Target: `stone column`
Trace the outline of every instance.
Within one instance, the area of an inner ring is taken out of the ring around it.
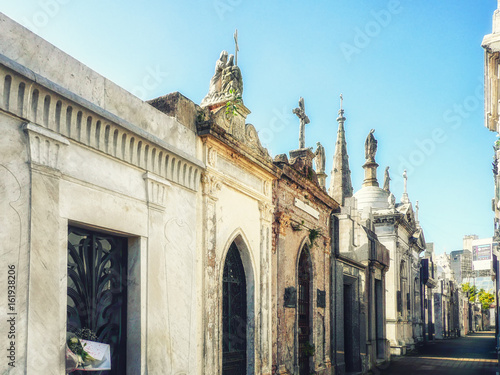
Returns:
[[[320,187],[324,190],[326,190],[326,177],[327,177],[326,173],[322,172],[318,172],[320,173],[317,173],[318,181]]]
[[[286,363],[290,356],[293,358],[295,354],[293,353],[288,353],[286,349],[287,344],[286,339],[286,331],[281,327],[286,326],[286,308],[284,305],[284,298],[283,300],[284,290],[280,287],[285,284],[280,274],[280,255],[285,254],[286,238],[286,233],[290,223],[290,216],[282,212],[277,212],[275,215],[275,219],[277,226],[275,235],[276,239],[275,250],[274,248],[276,262],[275,265],[274,285],[275,299],[276,303],[274,307],[276,309],[274,325],[273,329],[276,333],[273,341],[276,363],[273,364],[277,366],[277,374],[288,374]]]
[[[175,303],[175,301],[168,301],[166,282],[166,255],[164,251],[164,225],[167,190],[170,186],[170,182],[148,171],[143,176],[146,191],[148,210],[148,266],[147,277],[148,281],[147,296],[147,368],[150,373],[168,373],[172,371],[172,350],[169,339],[170,333],[169,316],[168,311],[170,303]]]
[[[203,264],[204,270],[202,292],[203,310],[204,314],[202,327],[204,331],[204,372],[208,374],[217,374],[221,372],[220,369],[221,348],[219,348],[220,336],[220,332],[222,328],[219,323],[219,300],[218,269],[216,261],[216,249],[217,219],[216,215],[217,199],[217,192],[221,190],[221,182],[213,175],[207,173],[202,176],[203,192],[203,221],[206,225],[203,235]]]
[[[66,269],[61,270],[62,259],[67,259],[66,241],[61,234],[64,230],[65,221],[59,217],[59,204],[60,164],[69,141],[60,135],[35,124],[28,123],[23,126],[27,135],[29,147],[31,180],[31,206],[29,250],[30,255],[29,270],[28,336],[26,374],[60,374],[65,372],[65,345],[67,297],[66,292]]]
[[[331,321],[330,310],[332,305],[332,301],[330,297],[331,293],[331,287],[330,282],[331,278],[330,269],[330,260],[332,256],[330,249],[331,249],[331,240],[328,236],[325,241],[324,256],[323,263],[324,261],[324,282],[326,306],[324,310],[324,348],[323,352],[324,354],[323,363],[328,370],[332,366],[330,352],[331,354],[331,327]],[[330,228],[330,218],[327,221],[327,228]]]
[[[261,307],[260,337],[256,339],[260,340],[260,357],[261,361],[260,365],[262,374],[271,374],[272,358],[271,359],[272,347],[271,306],[272,302],[271,295],[270,273],[271,245],[271,226],[273,215],[273,207],[269,202],[259,202],[260,220],[260,230],[261,238],[260,245],[261,285],[260,289],[261,295],[261,300],[260,309]]]
[[[364,187],[370,186],[374,186],[378,187],[379,185],[377,179],[377,169],[379,165],[376,162],[368,161],[363,165],[363,167],[365,171],[365,178],[362,185]]]

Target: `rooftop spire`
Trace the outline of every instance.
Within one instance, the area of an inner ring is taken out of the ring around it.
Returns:
[[[343,103],[343,96],[341,93],[340,98],[340,108],[337,120],[339,124],[338,128],[336,146],[333,161],[333,167],[331,173],[331,179],[329,191],[329,195],[333,197],[340,205],[344,205],[345,198],[352,197],[353,191],[349,166],[346,142],[345,137],[344,123],[346,119],[344,116],[344,111],[342,107]]]

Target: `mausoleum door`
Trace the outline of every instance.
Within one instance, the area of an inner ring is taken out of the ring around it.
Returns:
[[[310,299],[311,275],[308,250],[304,249],[300,256],[298,267],[298,328],[299,350],[298,354],[299,358],[299,371],[300,375],[304,374],[309,375],[310,373],[310,365],[309,365],[311,353],[310,332],[311,334],[310,315],[310,308],[311,303]]]
[[[222,375],[243,375],[247,373],[247,309],[246,279],[243,264],[237,246],[233,243],[228,252],[224,266],[223,281],[223,363]]]
[[[67,331],[72,332],[86,328],[97,336],[97,341],[110,345],[112,370],[92,373],[98,375],[122,375],[126,373],[126,347],[127,307],[127,239],[84,229],[69,227],[68,232],[68,255],[67,315]],[[72,374],[85,374],[78,370]]]

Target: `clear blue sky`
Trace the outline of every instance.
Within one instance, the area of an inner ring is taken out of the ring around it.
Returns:
[[[259,1],[229,0],[189,1],[30,0],[16,1],[0,0],[0,10],[106,77],[146,100],[178,90],[198,104],[207,92],[217,58],[223,49],[234,52],[233,31],[238,28],[240,49],[238,60],[244,79],[244,103],[252,112],[248,119],[257,129],[264,144],[273,156],[298,147],[298,120],[291,113],[301,95],[305,98],[306,111],[311,121],[306,130],[306,145],[311,147],[321,140],[327,155],[327,173],[331,169],[337,126],[336,120],[340,93],[344,95],[347,139],[354,189],[359,190],[363,179],[364,141],[370,129],[375,127],[378,141],[379,182],[382,183],[384,166],[391,166],[392,190],[399,201],[402,193],[402,169],[408,169],[408,192],[412,202],[419,200],[421,221],[427,241],[435,243],[437,253],[461,249],[463,234],[477,234],[481,237],[490,237],[494,231],[491,201],[494,193],[491,166],[495,136],[483,126],[483,60],[482,37],[491,32],[492,14],[497,5],[495,0],[384,1],[362,0]]]

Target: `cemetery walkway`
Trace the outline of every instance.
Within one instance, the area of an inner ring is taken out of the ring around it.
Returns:
[[[448,374],[459,375],[500,375],[500,368],[496,359],[494,331],[483,331],[454,339],[438,340],[432,343],[427,344],[419,349],[414,353],[400,357],[393,357],[391,363],[387,368],[374,371],[375,375],[418,375],[422,374],[433,375],[444,375]]]

